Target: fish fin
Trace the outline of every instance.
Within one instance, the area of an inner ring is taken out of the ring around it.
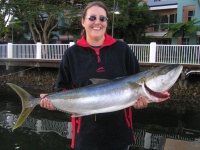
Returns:
[[[20,96],[22,104],[22,110],[20,115],[19,118],[18,118],[16,123],[12,129],[13,130],[14,130],[20,126],[22,125],[22,124],[26,119],[32,111],[37,104],[36,105],[36,101],[34,104],[32,100],[35,98],[23,89],[20,87],[16,85],[11,83],[7,83],[7,85],[8,85]]]
[[[80,117],[84,115],[80,114],[74,113],[74,115],[73,113],[71,117]]]
[[[92,79],[88,79],[93,83],[91,84],[101,84],[106,83],[112,80],[108,79],[104,79],[96,78],[90,78]],[[122,78],[124,77],[119,77],[117,78],[114,79],[117,80]]]
[[[128,84],[132,87],[143,87],[141,85],[135,82],[130,82],[126,83]]]
[[[93,83],[91,84],[101,84],[111,81],[108,79],[102,79],[96,78],[92,78],[89,80]]]
[[[82,113],[84,114],[73,113],[71,117],[77,117],[86,116],[94,114],[95,113]]]

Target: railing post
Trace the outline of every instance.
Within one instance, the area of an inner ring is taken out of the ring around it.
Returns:
[[[155,63],[156,61],[156,42],[151,42],[150,45],[150,49],[149,62],[151,63]]]
[[[42,58],[41,55],[41,43],[39,42],[37,42],[36,51],[36,59],[41,59]]]
[[[7,48],[7,58],[13,58],[13,44],[12,43],[8,43]]]
[[[69,47],[70,47],[76,43],[74,42],[69,42]]]

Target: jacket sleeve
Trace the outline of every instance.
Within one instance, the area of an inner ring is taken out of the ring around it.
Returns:
[[[73,85],[72,87],[72,80],[70,71],[69,62],[69,58],[67,52],[67,50],[66,50],[60,63],[60,65],[58,71],[57,81],[56,86],[56,90],[57,92],[65,90],[72,89]]]
[[[127,57],[126,60],[126,67],[127,73],[128,75],[132,75],[138,73],[139,73],[140,69],[139,68],[139,64],[137,59],[134,53],[127,44],[126,53],[127,53],[126,56]]]

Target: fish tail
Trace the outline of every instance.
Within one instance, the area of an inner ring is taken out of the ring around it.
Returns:
[[[20,115],[19,118],[18,118],[16,123],[12,129],[13,130],[14,130],[20,126],[22,125],[22,124],[26,119],[32,111],[37,104],[36,100],[34,103],[33,99],[35,99],[35,98],[23,89],[20,87],[16,85],[11,83],[7,83],[7,85],[8,85],[20,96],[22,104],[22,110]]]

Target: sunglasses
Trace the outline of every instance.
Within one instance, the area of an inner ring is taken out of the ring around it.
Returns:
[[[108,18],[104,16],[100,16],[99,19],[101,22],[105,22],[108,21]],[[97,17],[93,15],[91,16],[86,17],[91,21],[95,21],[97,18]]]

